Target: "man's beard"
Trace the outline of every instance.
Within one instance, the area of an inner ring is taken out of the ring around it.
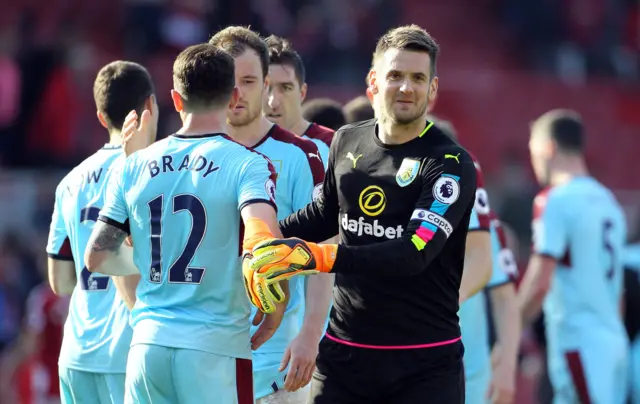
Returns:
[[[261,113],[261,109],[253,109],[245,108],[244,113],[238,116],[232,115],[228,117],[227,122],[230,126],[237,127],[243,127],[248,125],[257,119]]]

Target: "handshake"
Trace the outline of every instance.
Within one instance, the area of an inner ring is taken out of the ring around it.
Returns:
[[[286,297],[279,283],[292,277],[300,275],[309,275],[321,272],[330,272],[336,259],[337,245],[320,245],[302,240],[297,238],[277,239],[273,237],[266,224],[258,219],[252,218],[245,223],[246,236],[243,245],[244,255],[243,253],[242,269],[246,291],[251,303],[264,313],[269,314],[274,312],[276,304],[284,301]]]

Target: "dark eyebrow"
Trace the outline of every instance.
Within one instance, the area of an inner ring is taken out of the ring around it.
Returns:
[[[251,75],[246,75],[241,77],[243,79],[253,79],[257,80],[258,78],[257,76]]]

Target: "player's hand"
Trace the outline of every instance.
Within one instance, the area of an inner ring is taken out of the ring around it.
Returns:
[[[252,255],[248,253],[243,254],[242,267],[245,289],[250,302],[263,313],[270,314],[276,312],[276,304],[285,301],[285,294],[278,282],[269,283],[263,278],[259,278],[255,276],[255,271],[252,267],[251,262]]]
[[[515,378],[516,370],[506,362],[502,360],[502,352],[499,345],[496,345],[491,355],[492,371],[492,378],[487,395],[492,404],[512,404],[515,399]]]
[[[250,266],[255,271],[254,278],[263,280],[267,286],[273,283],[288,279],[297,275],[309,275],[321,272],[330,272],[335,262],[337,251],[337,244],[324,244],[320,245],[295,238],[273,239],[260,242],[253,248]]]
[[[124,244],[129,247],[133,247],[133,244],[131,236],[127,236],[124,241]]]
[[[154,136],[151,132],[153,131],[151,120],[151,114],[149,110],[144,110],[139,118],[135,110],[133,110],[126,117],[121,131],[123,148],[126,156],[130,155],[149,146]]]
[[[282,303],[276,304],[274,312],[270,314],[265,314],[260,311],[259,310],[251,323],[255,326],[259,326],[258,328],[251,338],[251,346],[252,350],[256,350],[273,336],[281,323],[285,312],[288,301],[288,298]]]
[[[287,391],[293,392],[307,385],[311,380],[315,367],[316,360],[320,339],[319,337],[303,329],[290,343],[285,352],[279,370],[281,372],[285,370],[289,364],[289,369],[287,373],[284,386]]]

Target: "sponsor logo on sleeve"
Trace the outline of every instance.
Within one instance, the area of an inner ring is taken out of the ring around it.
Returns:
[[[446,205],[450,205],[457,201],[460,193],[460,187],[458,181],[454,178],[447,175],[443,175],[435,182],[432,191],[434,198],[438,201]]]
[[[265,190],[270,199],[275,203],[276,197],[276,190],[274,181],[270,179],[268,179],[265,183]]]
[[[312,200],[315,201],[320,198],[323,188],[323,184],[321,183],[315,186],[312,193]]]

